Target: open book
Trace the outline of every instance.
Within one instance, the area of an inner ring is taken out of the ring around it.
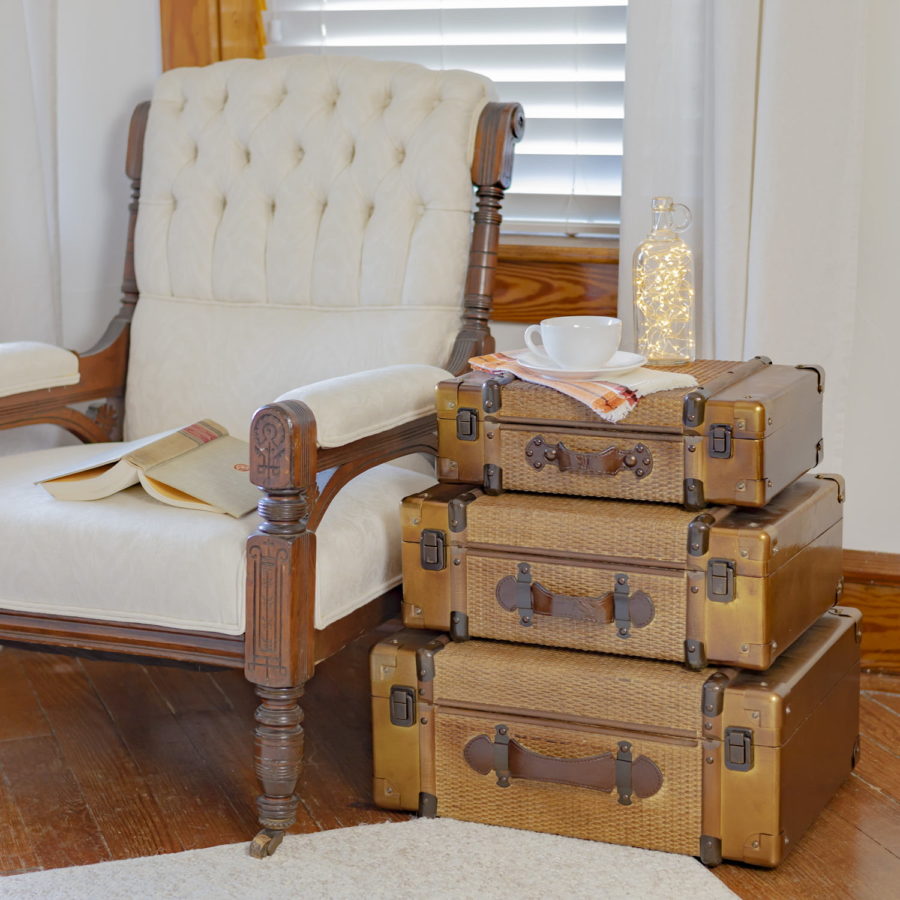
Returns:
[[[63,472],[37,482],[56,498],[62,500],[94,500],[103,498],[138,483],[155,499],[179,507],[225,513],[235,517],[243,516],[257,506],[261,492],[250,482],[248,474],[249,444],[229,435],[223,427],[210,420],[202,420],[163,437],[155,436],[99,449],[97,455],[82,462],[77,469]]]

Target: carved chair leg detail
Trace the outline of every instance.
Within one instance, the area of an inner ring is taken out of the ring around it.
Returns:
[[[252,841],[249,849],[252,857],[261,858],[271,855],[280,843],[286,830],[294,823],[299,800],[294,792],[302,764],[303,746],[302,710],[298,702],[303,693],[303,686],[283,687],[256,686],[256,692],[262,701],[255,714],[257,724],[255,734],[256,770],[264,792],[257,800],[261,830]]]

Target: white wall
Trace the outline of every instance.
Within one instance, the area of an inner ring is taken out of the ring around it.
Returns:
[[[897,225],[900,202],[900,168],[896,151],[900,143],[900,54],[896,51],[900,30],[900,4],[894,0],[869,0],[867,22],[865,136],[860,228],[860,255],[854,341],[854,355],[843,465],[847,486],[845,518],[845,546],[852,549],[900,553],[900,466],[897,459],[900,446],[900,314],[900,283],[896,267],[900,258],[900,232]],[[823,248],[823,252],[840,252],[841,247]]]
[[[130,186],[124,174],[128,121],[135,104],[148,97],[161,70],[159,0],[67,0],[58,4],[58,132],[60,255],[64,345],[84,351],[98,338],[119,304]]]

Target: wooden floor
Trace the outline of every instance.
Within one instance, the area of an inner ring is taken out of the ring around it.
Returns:
[[[257,789],[252,764],[253,693],[238,671],[199,671],[195,668],[8,647],[0,653],[0,871],[7,874],[244,841],[256,831],[254,801]],[[774,871],[722,864],[714,873],[745,898],[889,898],[900,893],[900,678],[865,675],[861,718],[862,757],[854,774],[782,866]],[[371,805],[367,650],[380,635],[374,631],[321,666],[306,696],[307,746],[297,833],[403,818]]]

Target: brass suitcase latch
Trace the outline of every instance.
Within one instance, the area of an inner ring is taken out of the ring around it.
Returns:
[[[733,453],[732,440],[732,430],[731,426],[722,424],[714,424],[710,428],[707,445],[709,457],[714,458],[726,459],[731,458]]]
[[[737,727],[727,727],[725,731],[724,752],[725,765],[727,769],[738,771],[749,771],[753,766],[753,729]]]
[[[391,689],[389,698],[390,720],[393,725],[403,727],[409,727],[413,725],[416,715],[415,711],[416,697],[414,689],[410,687],[393,685]]]
[[[423,529],[420,539],[420,562],[423,569],[431,571],[439,571],[445,568],[446,563],[445,554],[445,536],[442,531],[434,529]]]
[[[471,442],[478,440],[478,415],[476,410],[472,408],[460,408],[457,413],[456,418],[456,435],[458,440]]]
[[[727,559],[714,558],[709,561],[707,571],[707,593],[708,599],[718,602],[732,602],[735,597],[735,562]]]

